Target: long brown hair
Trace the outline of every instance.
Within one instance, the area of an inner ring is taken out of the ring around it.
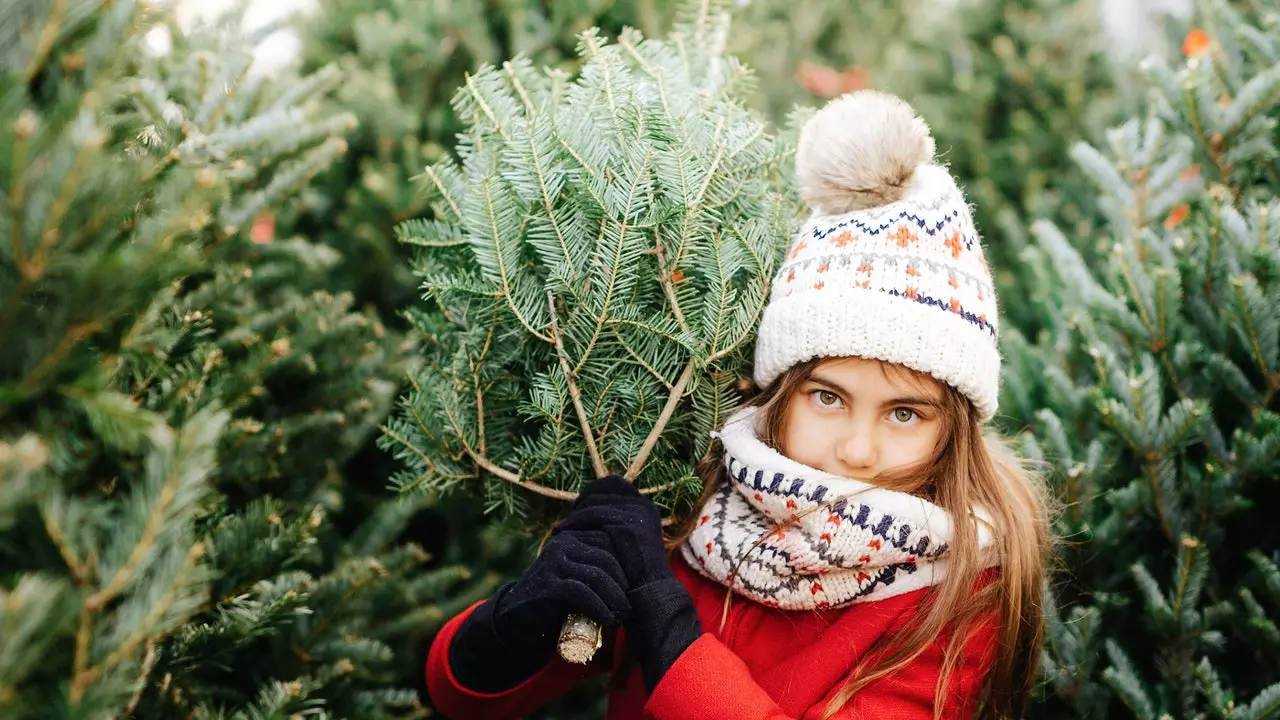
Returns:
[[[987,509],[1001,566],[994,581],[978,587],[983,567],[979,554],[977,522],[955,522],[949,553],[949,569],[941,583],[931,587],[917,612],[917,621],[877,642],[829,703],[824,716],[830,718],[863,687],[908,665],[945,633],[948,637],[943,667],[935,692],[935,718],[941,717],[950,682],[963,660],[964,641],[975,626],[994,617],[999,627],[997,646],[976,717],[988,719],[1021,717],[1032,690],[1043,641],[1043,590],[1051,554],[1050,519],[1052,501],[1040,476],[1023,465],[1001,437],[984,427],[972,402],[946,384],[940,416],[943,427],[931,457],[922,464],[876,477],[874,485],[920,496],[943,508],[954,518],[971,517],[975,505]],[[747,403],[762,409],[761,441],[780,451],[791,399],[823,360],[818,359],[795,365]],[[676,525],[667,546],[673,550],[685,542],[694,529],[697,512],[726,480],[721,457],[711,452],[698,466],[704,491],[692,513]],[[883,369],[913,383],[927,383],[927,377],[897,365],[883,364]]]

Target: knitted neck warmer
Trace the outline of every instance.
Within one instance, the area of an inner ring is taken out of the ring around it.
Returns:
[[[696,528],[681,551],[696,571],[761,604],[787,610],[812,610],[880,600],[939,583],[946,574],[953,528],[951,516],[943,509],[919,497],[824,473],[789,459],[759,440],[754,426],[758,408],[745,408],[731,417],[720,434],[729,478],[701,510]],[[980,551],[987,567],[997,564],[987,515],[975,507],[974,515],[987,522],[977,522]],[[793,516],[800,519],[785,529],[779,527]]]

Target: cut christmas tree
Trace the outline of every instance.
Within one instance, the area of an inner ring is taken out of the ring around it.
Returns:
[[[469,127],[457,155],[430,167],[422,177],[439,220],[408,222],[399,229],[403,241],[420,247],[416,267],[433,304],[411,314],[433,344],[383,442],[409,465],[397,478],[401,489],[483,492],[490,505],[520,512],[532,496],[570,500],[584,479],[620,472],[669,503],[697,489],[693,462],[707,453],[711,432],[734,405],[774,267],[787,241],[796,209],[777,186],[778,167],[790,154],[738,100],[751,86],[749,72],[723,51],[728,16],[718,2],[693,6],[665,43],[627,31],[611,46],[593,30],[582,35],[583,70],[578,78],[536,69],[523,59],[485,68],[467,80],[454,103]]]
[[[1093,180],[1108,221],[1096,239],[1111,252],[1093,262],[1055,224],[1039,223],[1027,287],[1042,330],[1030,343],[1011,330],[1004,335],[1010,362],[1002,408],[1033,427],[1040,441],[1027,447],[1052,470],[1065,502],[1059,530],[1066,568],[1052,594],[1061,610],[1050,608],[1044,661],[1045,695],[1036,717],[1273,718],[1280,714],[1280,670],[1275,619],[1280,611],[1279,533],[1271,513],[1280,497],[1275,479],[1280,472],[1280,241],[1276,125],[1280,115],[1280,7],[1274,1],[1239,4],[1203,1],[1176,62],[1147,61],[1149,111],[1112,129],[1104,147],[1076,146],[1073,158]]]

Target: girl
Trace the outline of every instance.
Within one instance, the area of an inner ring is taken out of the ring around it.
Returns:
[[[994,287],[968,208],[950,173],[932,161],[935,146],[926,125],[904,101],[881,92],[861,91],[838,99],[814,115],[802,130],[796,167],[803,194],[813,209],[774,281],[756,341],[754,379],[763,390],[718,433],[722,455],[700,469],[706,487],[698,507],[664,546],[660,515],[648,499],[619,477],[601,478],[586,489],[524,576],[447,623],[433,644],[427,664],[428,688],[436,708],[453,719],[522,717],[594,672],[611,671],[609,720],[738,720],[1019,717],[1030,692],[1041,648],[1041,595],[1049,549],[1047,500],[1040,485],[983,426],[996,410],[1000,366]],[[558,629],[568,613],[580,613],[617,630],[587,667],[571,666],[554,655]]]

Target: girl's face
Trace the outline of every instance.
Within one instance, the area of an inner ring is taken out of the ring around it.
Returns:
[[[940,418],[944,390],[942,384],[926,375],[916,375],[879,361],[860,358],[838,358],[821,362],[791,396],[786,408],[780,451],[789,458],[832,475],[871,482],[880,474],[925,462],[932,456],[942,430]]]

